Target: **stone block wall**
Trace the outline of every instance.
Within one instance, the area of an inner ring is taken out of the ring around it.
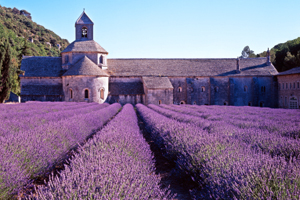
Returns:
[[[210,78],[206,77],[200,77],[196,78],[186,78],[187,84],[188,85],[187,92],[187,102],[188,104],[205,105],[209,105],[210,103]]]
[[[230,100],[229,91],[229,78],[227,77],[211,77],[210,80],[210,104],[213,105],[229,105],[229,98]]]
[[[173,89],[146,89],[145,94],[145,103],[146,105],[151,104],[159,105],[160,104],[173,104]]]
[[[170,83],[171,82],[174,89],[173,90],[173,103],[176,104],[180,104],[180,102],[188,103],[187,100],[187,85],[186,78],[184,77],[174,77],[170,78],[169,76]],[[181,87],[181,91],[180,89]]]
[[[229,80],[229,105],[238,106],[251,106],[256,105],[255,101],[253,98],[253,94],[255,90],[254,87],[252,77],[230,77]]]
[[[103,103],[106,101],[108,94],[109,89],[108,82],[108,77],[86,76],[64,76],[63,79],[63,90],[65,98],[65,101],[86,102],[92,102]],[[100,95],[103,88],[104,92],[104,98],[102,99]],[[88,98],[85,98],[85,92],[86,88],[88,91]],[[71,98],[70,89],[73,91],[73,98]]]
[[[290,108],[291,102],[297,102],[297,108],[299,108],[300,110],[300,74],[291,74],[289,75],[283,75],[277,76],[278,82],[278,106],[281,108]]]

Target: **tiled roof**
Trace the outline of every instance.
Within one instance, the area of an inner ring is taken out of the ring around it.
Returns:
[[[173,89],[173,87],[168,77],[142,77],[143,82],[148,89],[169,89],[169,88]]]
[[[69,52],[95,52],[107,54],[109,53],[96,42],[93,40],[75,40],[75,41],[68,45],[62,52],[62,53]]]
[[[106,76],[110,76],[105,72],[98,66],[86,56],[85,56],[82,58],[73,65],[68,71],[63,74],[63,76],[84,75],[89,75]]]
[[[111,76],[165,76],[169,77],[180,76],[261,76],[275,75],[278,73],[273,65],[266,65],[267,58],[249,58],[247,59],[240,59],[240,73],[236,73],[237,63],[237,59],[108,59],[108,70]]]
[[[21,90],[21,95],[63,95],[62,85],[22,85]]]
[[[88,16],[85,12],[84,10],[83,12],[77,20],[75,24],[95,24],[93,22]]]
[[[300,74],[300,67],[295,67],[297,68],[293,68],[289,70],[279,73],[278,75],[283,75],[296,74]]]
[[[109,87],[110,95],[139,95],[144,94],[143,83],[141,82],[109,82]]]
[[[25,75],[20,75],[20,77],[59,77],[65,72],[62,68],[61,59],[61,57],[25,57],[22,59],[21,66],[21,70],[25,71]]]

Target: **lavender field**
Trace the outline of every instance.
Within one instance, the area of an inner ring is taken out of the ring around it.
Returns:
[[[171,175],[190,177],[193,183],[187,192],[191,194],[183,199],[300,199],[300,112],[296,110],[276,109],[252,107],[177,105],[148,105],[136,104],[136,113],[133,106],[128,104],[123,107],[119,104],[73,103],[62,102],[52,103],[41,103],[34,102],[14,105],[0,104],[0,199],[14,198],[38,177],[50,177],[44,185],[36,185],[32,194],[23,198],[31,199],[181,199],[174,189],[166,187],[156,160],[157,152],[151,151],[150,143],[159,149],[162,157],[176,163]],[[58,175],[49,174],[56,164],[67,159],[64,169]],[[138,127],[138,116],[144,125],[144,127]],[[145,133],[151,141],[146,142]]]

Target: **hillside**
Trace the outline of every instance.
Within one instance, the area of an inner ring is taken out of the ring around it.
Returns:
[[[271,56],[271,60],[273,64],[279,72],[285,71],[300,66],[300,36],[296,39],[290,40],[284,43],[280,43],[274,46],[270,51]],[[257,55],[258,57],[262,57],[266,56],[266,51]]]
[[[63,39],[53,32],[38,24],[32,21],[31,14],[25,10],[19,10],[16,8],[8,8],[0,6],[0,38],[9,38],[9,42],[12,48],[12,61],[14,69],[18,69],[20,64],[21,52],[26,40],[27,51],[26,55],[39,56],[60,56],[60,52],[70,44],[66,39]],[[20,90],[17,72],[13,76],[15,81],[14,82],[12,90],[15,93],[19,94]]]

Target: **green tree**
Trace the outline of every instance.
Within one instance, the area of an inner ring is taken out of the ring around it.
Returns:
[[[11,48],[9,43],[7,39],[4,39],[3,44],[1,44],[0,49],[0,65],[1,73],[0,84],[1,89],[0,94],[0,103],[4,103],[5,100],[9,98],[10,90],[11,92],[12,82],[12,78],[13,70],[11,60]]]
[[[292,69],[292,68],[300,66],[300,52],[299,52],[295,55],[293,55],[288,51],[284,59],[283,65],[284,63],[284,70],[283,68],[284,72],[286,70]]]
[[[245,46],[241,53],[241,57],[239,58],[249,58],[247,57],[252,58],[257,56],[255,55],[253,50],[251,50],[249,46]]]

